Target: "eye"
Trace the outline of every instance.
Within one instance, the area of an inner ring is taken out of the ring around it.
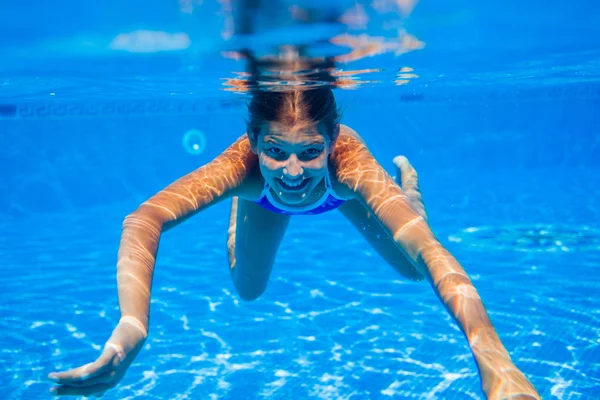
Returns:
[[[322,151],[322,149],[316,148],[309,148],[311,149],[307,149],[304,153],[310,156],[314,156],[319,155]]]
[[[283,152],[280,148],[274,147],[272,147],[267,149],[267,152],[273,155],[279,155],[283,154]]]

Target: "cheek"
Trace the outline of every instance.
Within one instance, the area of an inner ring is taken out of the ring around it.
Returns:
[[[328,159],[326,155],[325,154],[321,154],[316,158],[309,161],[305,163],[305,168],[315,171],[325,170],[327,167],[327,163]]]
[[[265,156],[261,154],[259,158],[260,167],[263,172],[279,170],[281,167],[280,163],[273,159],[269,157]]]

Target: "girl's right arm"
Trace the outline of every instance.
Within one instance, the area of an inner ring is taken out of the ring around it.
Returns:
[[[245,134],[213,161],[177,180],[145,202],[124,220],[117,264],[117,281],[119,302],[121,313],[120,321],[107,343],[101,356],[94,362],[68,371],[50,374],[49,378],[61,386],[53,389],[58,395],[88,395],[104,391],[116,385],[139,351],[147,336],[149,321],[150,294],[156,256],[161,233],[180,223],[200,211],[242,191],[244,182],[257,162],[256,156],[252,153],[248,139]]]
[[[161,233],[168,230],[206,208],[234,195],[240,187],[257,161],[256,156],[251,152],[249,142],[245,136],[238,140],[213,161],[174,182],[142,204],[138,209],[125,218],[118,255],[117,270],[118,294],[122,317],[132,317],[139,321],[141,328],[147,330],[148,324],[150,293],[156,254]]]

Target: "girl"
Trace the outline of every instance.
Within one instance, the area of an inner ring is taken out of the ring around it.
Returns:
[[[118,383],[140,350],[148,334],[150,293],[155,260],[161,234],[212,205],[229,198],[232,202],[227,244],[230,272],[235,287],[241,299],[254,300],[265,291],[278,248],[292,215],[312,215],[337,209],[360,231],[375,250],[400,274],[414,281],[427,279],[468,340],[480,373],[483,390],[488,398],[538,399],[539,395],[524,375],[514,364],[499,338],[472,282],[455,258],[443,247],[430,230],[418,186],[417,175],[405,157],[398,156],[394,161],[399,170],[399,182],[394,181],[375,159],[357,133],[340,123],[334,97],[330,87],[282,92],[255,92],[249,105],[248,130],[217,158],[173,183],[146,201],[124,220],[117,266],[117,279],[121,318],[98,359],[86,365],[64,372],[50,374],[49,378],[60,385],[51,389],[58,395],[90,395],[104,392]]]

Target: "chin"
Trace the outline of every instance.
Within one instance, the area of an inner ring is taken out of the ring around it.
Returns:
[[[294,194],[296,193],[290,193],[282,192],[284,193],[280,196],[281,200],[285,201],[285,203],[292,205],[296,205],[302,203],[306,198],[306,196],[302,197],[302,193]]]

